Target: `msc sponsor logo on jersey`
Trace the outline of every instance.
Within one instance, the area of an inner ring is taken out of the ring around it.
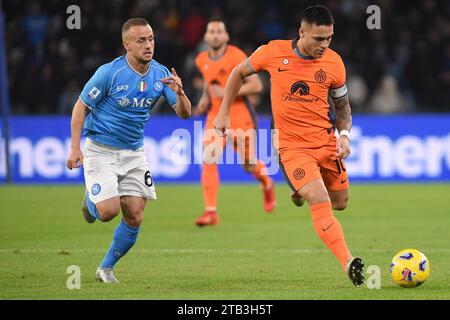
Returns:
[[[129,98],[128,100],[128,97],[124,97],[119,100],[119,105],[123,108],[127,107],[131,102]]]
[[[137,99],[139,98],[133,98],[133,102],[132,107],[136,107],[140,108],[149,107],[153,104],[154,100],[154,98],[143,98],[139,100]]]
[[[100,93],[101,92],[98,88],[94,87],[89,91],[88,95],[90,99],[95,100]]]
[[[145,108],[150,107],[153,103],[155,99],[153,98],[144,98],[140,99],[136,98],[133,98],[132,102],[131,102],[130,98],[126,97],[123,97],[118,100],[118,104],[123,108],[127,107],[132,103],[132,107],[135,108]]]

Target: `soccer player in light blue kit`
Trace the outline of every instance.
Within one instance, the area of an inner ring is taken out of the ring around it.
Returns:
[[[102,282],[113,283],[118,282],[114,273],[114,267],[118,260],[125,255],[136,242],[142,220],[147,199],[156,199],[155,189],[144,151],[144,127],[156,102],[162,95],[172,107],[180,118],[187,119],[191,114],[191,104],[184,92],[182,83],[173,67],[171,72],[164,66],[153,60],[155,41],[152,29],[146,20],[141,18],[134,18],[127,21],[122,28],[123,45],[127,54],[99,67],[92,78],[87,82],[73,110],[71,124],[71,150],[66,166],[71,169],[84,165],[86,192],[82,208],[83,215],[87,222],[92,223],[98,220],[105,222],[112,220],[122,208],[123,218],[115,230],[112,243],[96,273],[97,279]],[[86,138],[83,156],[80,145],[82,131]]]

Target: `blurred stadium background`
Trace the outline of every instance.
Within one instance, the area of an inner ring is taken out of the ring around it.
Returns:
[[[191,97],[195,100],[198,88],[193,60],[198,51],[204,48],[201,41],[208,17],[217,15],[225,17],[231,36],[231,42],[242,48],[249,54],[262,44],[276,38],[293,38],[297,33],[300,11],[313,1],[243,1],[237,0],[221,1],[163,0],[107,1],[69,1],[9,0],[2,2],[6,13],[5,26],[10,95],[12,113],[16,115],[43,114],[69,114],[79,91],[98,66],[124,53],[120,39],[120,29],[124,21],[130,17],[143,16],[149,20],[155,30],[156,40],[156,59],[167,66],[173,66],[182,73]],[[449,112],[450,91],[450,56],[449,27],[450,2],[443,0],[406,1],[380,1],[331,0],[316,2],[325,4],[331,9],[336,21],[336,30],[331,47],[341,54],[346,63],[353,110],[360,113]],[[366,9],[371,4],[378,4],[382,13],[382,27],[379,31],[366,29]],[[81,9],[81,29],[71,31],[66,28],[66,7],[76,3]],[[270,113],[270,105],[266,94],[256,109],[265,114]]]
[[[153,27],[156,39],[155,60],[177,69],[194,106],[200,96],[201,81],[194,65],[194,57],[203,48],[202,37],[209,16],[225,17],[232,42],[249,54],[262,44],[276,38],[290,39],[296,36],[301,11],[309,4],[318,3],[328,5],[335,18],[335,34],[331,47],[341,55],[347,67],[347,79],[354,118],[352,145],[353,152],[347,163],[354,197],[352,211],[358,211],[359,222],[343,216],[343,225],[350,230],[349,241],[365,252],[376,263],[389,265],[387,259],[403,247],[428,248],[436,268],[442,271],[428,295],[398,295],[397,290],[379,298],[405,298],[448,297],[448,279],[449,231],[448,202],[450,173],[450,2],[445,0],[403,1],[329,0],[325,1],[159,0],[61,1],[7,0],[2,2],[4,35],[0,39],[1,58],[0,71],[4,77],[0,87],[2,141],[0,145],[0,197],[2,201],[0,232],[0,281],[5,289],[0,297],[74,297],[61,293],[56,284],[34,296],[16,282],[22,275],[28,279],[38,274],[18,252],[33,253],[34,243],[43,248],[34,259],[52,271],[52,261],[59,259],[68,265],[74,256],[95,269],[95,263],[89,254],[59,249],[85,246],[78,236],[89,236],[77,212],[83,196],[82,170],[69,171],[64,167],[70,145],[70,113],[82,87],[99,66],[123,54],[120,33],[122,23],[130,17],[144,16]],[[197,266],[203,250],[239,247],[231,239],[241,239],[245,246],[281,255],[277,248],[297,248],[292,238],[275,237],[271,228],[298,235],[290,221],[297,221],[298,215],[279,216],[279,225],[256,222],[255,231],[243,230],[239,223],[255,223],[255,216],[247,217],[239,211],[260,211],[259,192],[236,184],[252,180],[236,165],[220,166],[221,181],[230,183],[221,192],[223,212],[228,214],[221,231],[204,230],[203,238],[191,230],[186,231],[186,223],[192,230],[194,217],[201,213],[200,166],[201,128],[192,121],[179,121],[166,104],[162,103],[154,111],[146,129],[146,147],[153,175],[157,184],[161,183],[158,203],[153,207],[148,240],[142,239],[135,255],[144,260],[148,251],[140,251],[144,247],[159,257],[160,270],[183,273],[184,269],[174,269],[178,264],[163,251],[152,251],[166,247],[191,248],[197,245],[193,238],[205,243],[191,260],[184,260],[191,268],[215,276],[214,250]],[[284,265],[273,267],[267,257],[264,261],[260,285],[247,295],[227,295],[227,278],[221,279],[218,291],[206,291],[212,298],[269,298],[328,297],[325,283],[318,284],[321,294],[309,290],[304,296],[285,292],[279,297],[269,283],[270,279],[282,279],[284,275],[275,270],[275,278],[264,278],[264,271],[285,267],[290,275],[317,276],[314,272],[300,271]],[[263,95],[253,98],[261,128],[268,129],[270,121],[270,101],[266,85]],[[171,296],[171,277],[167,274],[160,277],[169,283],[156,297],[203,298],[204,283],[192,281],[194,293],[187,296],[182,289]],[[81,8],[81,30],[70,30],[66,27],[67,7],[74,4]],[[368,30],[366,8],[373,3],[381,8],[381,30]],[[113,225],[97,230],[98,248],[86,252],[100,256],[110,239]],[[280,205],[279,212],[293,211],[282,176],[277,171]],[[300,233],[311,239],[298,245],[308,248],[317,246],[307,215],[301,215],[305,225]],[[232,268],[242,261],[237,257],[235,261],[222,262],[231,277],[244,277],[242,286],[253,288],[251,282]],[[193,137],[192,143],[181,144],[170,137],[177,128],[185,128]],[[325,266],[313,264],[331,284],[334,279]],[[246,194],[257,200],[237,206],[235,199]],[[145,263],[133,265],[131,258],[123,263],[133,270],[146,267]],[[336,288],[334,298],[353,298],[346,292]],[[14,233],[10,226],[20,222],[24,231]],[[36,285],[44,286],[53,274],[48,273]],[[182,195],[183,202],[170,201],[176,192]],[[37,241],[35,227],[42,227],[43,237]],[[260,264],[257,259],[246,266],[249,275],[254,271],[249,267]],[[272,154],[261,157],[268,163],[275,163]],[[131,272],[122,276],[125,283],[132,282]],[[53,223],[63,229],[58,233],[47,226]],[[57,280],[64,284],[65,274],[62,268]],[[68,212],[65,219],[58,216],[61,208]],[[55,187],[48,184],[75,184],[67,187]],[[8,180],[20,186],[4,186]],[[331,257],[327,257],[324,264],[333,264]],[[21,214],[27,214],[30,220],[21,220]],[[162,215],[167,210],[175,219]],[[9,157],[5,156],[5,146],[9,146]],[[159,236],[158,241],[151,240],[151,234]],[[228,251],[230,258],[240,252]],[[189,190],[174,184],[185,183]],[[137,294],[117,297],[143,297]],[[261,74],[263,81],[267,83],[267,75]],[[227,251],[219,251],[224,260]],[[264,234],[269,241],[261,243]],[[168,235],[160,229],[168,227]],[[363,223],[372,229],[360,228]],[[258,288],[268,292],[258,294]],[[321,247],[312,254],[323,252]]]
[[[155,59],[167,66],[174,66],[182,76],[188,94],[194,106],[200,95],[201,81],[193,63],[196,54],[205,47],[201,40],[209,16],[223,16],[227,21],[232,43],[241,47],[249,54],[260,45],[276,38],[293,38],[297,33],[300,12],[312,1],[159,1],[64,1],[10,0],[3,3],[5,15],[5,38],[2,45],[6,48],[6,58],[8,70],[7,85],[2,85],[2,96],[9,90],[9,104],[3,108],[3,120],[11,113],[10,138],[12,180],[18,182],[82,182],[81,174],[68,173],[64,168],[64,160],[69,134],[68,118],[53,115],[69,116],[82,87],[99,66],[124,53],[120,38],[121,25],[128,17],[145,16],[152,24],[156,37]],[[406,1],[331,1],[320,1],[331,9],[336,21],[335,34],[331,47],[341,54],[346,65],[351,104],[355,117],[353,157],[349,159],[350,173],[357,180],[387,179],[450,180],[448,135],[450,104],[450,3],[444,0]],[[154,111],[148,130],[149,159],[152,164],[155,177],[162,181],[198,181],[199,166],[184,167],[173,164],[170,159],[158,158],[157,150],[174,148],[167,140],[174,128],[185,127],[192,133],[196,130],[192,125],[167,120],[173,111],[162,102]],[[267,128],[270,121],[270,101],[267,85],[264,94],[253,98],[254,105],[261,116],[260,127]],[[66,27],[67,7],[75,3],[81,8],[81,30],[70,30]],[[370,30],[365,26],[369,15],[365,11],[370,4],[377,4],[381,10],[381,30]],[[231,168],[223,174],[225,179],[238,181],[246,176]],[[0,181],[4,181],[6,173],[4,151],[1,147]],[[198,145],[193,152],[191,161],[198,157]],[[261,74],[262,79],[267,83],[267,75]],[[396,115],[391,117],[379,117],[383,114]],[[30,164],[39,158],[42,163]],[[439,149],[436,144],[448,146]],[[195,141],[200,142],[198,134]]]

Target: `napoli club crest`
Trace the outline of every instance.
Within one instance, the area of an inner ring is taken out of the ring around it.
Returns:
[[[160,81],[156,81],[153,86],[153,88],[155,92],[159,92],[163,90],[163,83]]]
[[[101,190],[101,186],[97,183],[96,183],[92,186],[91,191],[91,192],[93,195],[97,195],[99,194]]]

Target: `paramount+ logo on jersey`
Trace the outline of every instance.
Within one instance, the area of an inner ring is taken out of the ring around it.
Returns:
[[[296,82],[291,85],[291,87],[290,92],[286,93],[282,95],[281,100],[284,102],[288,101],[295,102],[304,102],[311,103],[316,101],[319,99],[316,97],[308,98],[306,97],[310,95],[310,88],[306,81],[301,80]]]

